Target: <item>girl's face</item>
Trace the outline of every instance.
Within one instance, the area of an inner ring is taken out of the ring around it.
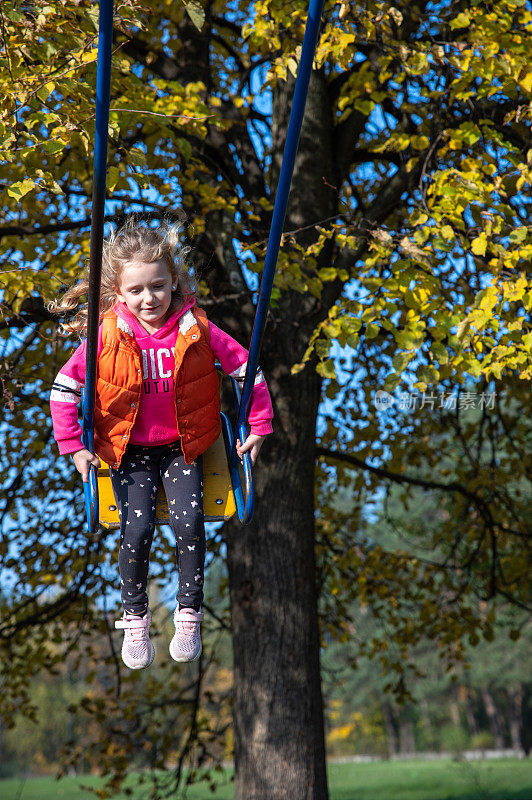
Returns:
[[[125,265],[121,273],[117,295],[118,299],[125,304],[129,310],[149,333],[153,333],[164,325],[172,300],[173,280],[166,262],[162,259],[153,263],[137,262],[130,262]]]

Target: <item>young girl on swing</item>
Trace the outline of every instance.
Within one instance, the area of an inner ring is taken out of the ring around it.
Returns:
[[[179,226],[165,224],[156,229],[133,219],[106,240],[103,257],[95,415],[95,456],[83,447],[77,409],[85,379],[86,341],[81,344],[55,378],[50,399],[54,433],[61,455],[70,454],[84,481],[88,480],[90,465],[101,466],[98,456],[108,463],[120,517],[119,571],[124,612],[116,627],[124,629],[122,660],[131,670],[150,666],[155,650],[149,638],[150,615],[147,591],[149,556],[155,528],[155,497],[160,476],[168,502],[170,521],[175,537],[179,583],[170,653],[174,661],[194,661],[200,656],[205,547],[202,483],[202,455],[220,434],[220,399],[215,360],[219,361],[225,373],[244,380],[248,352],[207,318],[195,304],[190,271],[183,260],[186,250],[179,243]],[[266,435],[272,431],[272,404],[262,373],[257,372],[249,416],[251,431],[244,443],[236,444],[239,457],[248,450],[254,463]],[[89,282],[82,280],[51,308],[56,314],[76,310],[81,296],[86,294]],[[83,307],[63,331],[86,334],[87,313]]]

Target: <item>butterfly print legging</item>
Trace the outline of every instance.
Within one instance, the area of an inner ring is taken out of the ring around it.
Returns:
[[[160,446],[128,445],[118,469],[109,471],[120,517],[119,567],[122,600],[126,613],[143,614],[148,608],[147,588],[150,552],[155,528],[155,499],[160,476],[168,500],[169,520],[176,539],[176,553],[179,583],[177,597],[180,607],[190,607],[198,610],[203,600],[204,565],[206,548],[203,509],[203,473],[201,457],[191,464],[186,465],[179,442]]]

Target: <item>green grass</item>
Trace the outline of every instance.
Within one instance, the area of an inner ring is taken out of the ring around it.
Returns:
[[[532,800],[532,762],[509,759],[508,760],[476,762],[434,761],[417,761],[385,762],[366,764],[331,764],[328,769],[331,800]]]
[[[330,800],[532,800],[532,762],[528,760],[506,759],[480,762],[428,761],[382,762],[365,764],[329,764],[329,778]],[[84,778],[66,778],[56,781],[52,778],[0,779],[0,797],[4,800],[89,800],[95,795],[80,788],[80,784],[95,786],[101,785],[101,780],[88,776]],[[232,800],[233,792],[228,771],[221,780],[221,784],[213,795],[205,785],[196,785],[189,790],[187,797],[192,800]],[[136,800],[147,795],[146,788],[133,792]],[[132,776],[130,786],[136,781]]]

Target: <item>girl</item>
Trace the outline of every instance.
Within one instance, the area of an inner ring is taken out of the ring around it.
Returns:
[[[51,391],[50,404],[55,437],[61,454],[69,454],[86,482],[91,464],[100,467],[99,455],[108,464],[120,516],[119,570],[124,614],[115,626],[124,630],[122,660],[131,669],[147,668],[153,660],[155,650],[149,638],[150,615],[147,592],[149,557],[155,526],[155,498],[159,477],[163,481],[176,543],[179,583],[170,653],[175,661],[194,661],[200,656],[205,546],[202,483],[202,454],[220,434],[220,401],[215,359],[225,372],[243,381],[248,351],[207,319],[205,313],[195,305],[190,271],[182,262],[186,249],[179,245],[179,226],[164,224],[157,230],[134,218],[106,241],[103,256],[95,414],[95,456],[83,447],[77,409],[85,379],[85,340],[57,375]],[[264,378],[258,370],[249,415],[251,432],[244,443],[236,446],[240,458],[248,450],[254,463],[266,435],[272,431],[272,406]],[[59,314],[78,308],[79,298],[87,292],[88,281],[84,279],[51,308]],[[62,331],[86,333],[86,308],[82,308]]]

